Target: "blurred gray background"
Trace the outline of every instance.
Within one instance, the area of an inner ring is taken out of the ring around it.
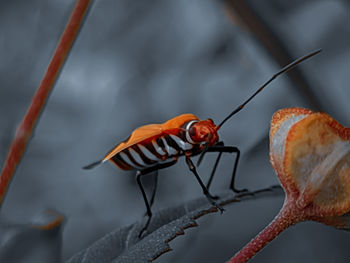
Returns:
[[[54,88],[27,150],[11,185],[0,216],[12,222],[22,222],[46,208],[52,208],[66,214],[67,220],[63,233],[62,256],[65,260],[111,230],[134,222],[142,217],[145,207],[133,173],[121,171],[108,163],[91,171],[84,171],[81,167],[101,157],[112,147],[128,136],[132,130],[141,125],[162,122],[182,113],[192,113],[204,119],[210,117],[218,123],[235,107],[241,103],[280,68],[275,58],[260,40],[222,0],[155,0],[151,1],[95,0],[90,10],[88,16]],[[228,145],[238,146],[243,151],[237,177],[237,187],[253,189],[261,188],[278,182],[269,162],[267,138],[271,116],[279,108],[297,106],[324,110],[346,126],[350,126],[349,111],[350,10],[347,1],[291,1],[273,0],[266,2],[256,0],[245,2],[265,24],[285,48],[290,57],[294,59],[318,48],[324,48],[322,53],[299,67],[310,87],[309,96],[286,76],[277,80],[220,130],[221,139]],[[0,6],[0,163],[4,162],[14,131],[23,116],[42,77],[74,5],[74,0],[11,0],[1,0]],[[174,251],[160,257],[156,262],[225,262],[270,222],[281,208],[283,197],[246,202],[229,206],[224,214],[209,215],[199,220],[200,226],[171,242]],[[254,258],[251,262],[348,262],[350,234],[320,224],[308,222],[291,227]],[[201,196],[201,189],[181,159],[178,164],[161,172],[154,210],[165,208]],[[213,193],[228,187],[233,157],[228,155],[223,158],[213,185]],[[205,181],[215,158],[211,156],[205,159],[199,170]]]

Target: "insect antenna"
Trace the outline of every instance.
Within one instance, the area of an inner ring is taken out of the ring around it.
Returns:
[[[259,93],[269,84],[276,78],[283,73],[284,73],[295,67],[297,65],[305,60],[306,60],[321,52],[323,50],[319,49],[317,50],[312,52],[292,62],[286,66],[284,67],[276,73],[267,81],[252,95],[242,104],[239,106],[234,110],[217,126],[217,130],[219,130],[224,123],[234,115],[243,109],[246,104],[248,103]]]

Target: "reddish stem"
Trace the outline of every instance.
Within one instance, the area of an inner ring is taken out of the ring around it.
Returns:
[[[37,90],[32,99],[32,101],[22,121],[16,131],[14,139],[11,145],[3,168],[0,177],[0,207],[2,206],[3,200],[15,171],[23,155],[36,123],[44,106],[51,89],[65,60],[80,27],[81,23],[90,1],[88,0],[77,0],[77,1],[67,25],[62,35],[58,45],[41,82]]]
[[[258,252],[262,249],[282,232],[290,226],[298,222],[300,213],[299,213],[289,205],[284,205],[280,212],[270,224],[252,240],[233,257],[227,262],[232,263],[242,263],[246,262],[254,256]]]

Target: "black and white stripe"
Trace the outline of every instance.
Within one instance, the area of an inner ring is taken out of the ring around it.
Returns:
[[[111,159],[122,169],[137,169],[141,170],[164,162],[172,161],[182,155],[187,151],[191,150],[194,146],[194,145],[180,137],[185,137],[184,132],[178,136],[171,134],[163,136],[149,142],[142,144],[137,144],[127,148],[122,151]]]
[[[183,140],[177,136],[171,134],[169,135],[171,139],[175,141],[175,143],[179,146],[182,151],[186,151],[192,149],[193,147],[193,145]],[[187,134],[187,131],[186,132]]]
[[[153,146],[156,152],[157,153],[161,155],[161,156],[165,156],[167,153],[161,148],[163,147],[160,147],[156,141],[157,140],[153,140],[152,142],[152,146]]]
[[[169,140],[169,136],[164,136],[166,137],[161,137],[162,142],[166,152],[167,152],[168,157],[178,155],[179,153],[178,149],[177,148],[172,142],[172,141]]]
[[[128,166],[136,168],[142,168],[142,166],[135,162],[135,160],[128,155],[125,151],[118,153],[117,155],[121,156],[120,157]]]
[[[136,145],[138,146],[140,150],[145,156],[147,158],[150,160],[158,162],[162,159],[160,159],[158,158],[156,154],[152,153],[152,150],[148,150],[146,147],[141,144]]]

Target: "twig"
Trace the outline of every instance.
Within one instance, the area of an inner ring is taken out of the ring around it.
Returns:
[[[292,225],[298,222],[298,217],[293,215],[293,209],[282,209],[272,222],[259,234],[252,240],[233,257],[227,263],[245,263],[250,259],[258,252],[274,239],[282,232]]]
[[[62,35],[58,45],[41,82],[23,119],[17,129],[0,176],[0,208],[2,207],[3,201],[8,188],[17,166],[22,158],[28,142],[31,137],[33,130],[43,108],[50,92],[58,76],[60,70],[75,39],[89,4],[90,0],[77,0],[77,1],[67,25]]]

